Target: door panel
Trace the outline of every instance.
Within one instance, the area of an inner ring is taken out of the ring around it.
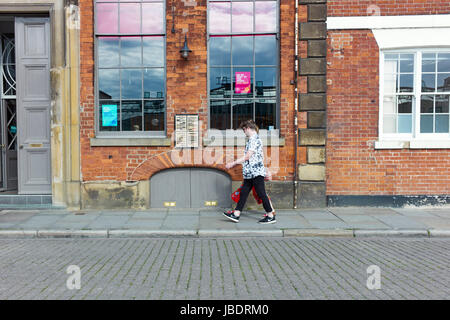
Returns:
[[[18,134],[19,194],[51,194],[51,166],[50,143],[50,108],[51,104],[50,89],[50,31],[48,18],[16,18],[15,25],[17,73],[17,102]]]
[[[205,201],[216,201],[218,207],[229,207],[231,204],[230,196],[231,192],[231,180],[228,175],[217,170],[197,168],[179,168],[175,169],[168,169],[158,173],[151,178],[150,185],[150,201],[151,207],[156,208],[164,207],[164,202],[171,202],[176,201],[176,208],[200,208],[205,207]]]
[[[176,207],[186,208],[190,208],[190,198],[189,187],[190,175],[189,170],[183,169],[170,169],[158,173],[153,176],[151,180],[150,193],[151,191],[151,206],[155,208],[160,208],[164,207],[164,202],[171,202],[176,201]]]
[[[205,201],[217,201],[217,207],[228,207],[230,204],[231,184],[231,180],[226,174],[219,171],[208,169],[194,168],[196,169],[191,169],[191,206],[194,208],[200,208],[205,206]]]

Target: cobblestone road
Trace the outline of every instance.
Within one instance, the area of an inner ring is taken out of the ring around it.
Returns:
[[[209,239],[164,238],[158,239],[0,239],[0,299],[221,299],[448,299],[450,295],[450,239],[321,239],[317,238],[235,239]],[[369,275],[366,268],[375,264],[381,269],[381,290],[369,290],[366,285]],[[69,265],[78,265],[81,271],[81,289],[68,290],[66,282],[71,275],[66,272]]]

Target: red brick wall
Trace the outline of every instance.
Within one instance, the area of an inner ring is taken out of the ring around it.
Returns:
[[[332,17],[343,16],[361,16],[380,15],[384,16],[391,15],[419,15],[442,14],[450,14],[450,1],[446,0],[393,0],[389,1],[383,0],[328,0],[327,6],[328,10],[328,16]]]
[[[80,67],[81,79],[81,123],[80,127],[81,159],[82,181],[116,180],[120,181],[130,179],[147,179],[161,168],[161,163],[165,163],[167,168],[174,166],[169,155],[173,147],[91,147],[89,139],[95,137],[94,116],[95,112],[94,89],[94,65],[93,0],[80,0],[81,18],[81,63]],[[203,122],[202,130],[207,129],[207,63],[206,40],[206,0],[196,1],[197,6],[186,6],[182,0],[176,0],[175,34],[171,33],[172,17],[170,2],[166,2],[167,50],[167,133],[171,138],[174,128],[174,113],[196,113]],[[290,82],[293,78],[294,48],[294,2],[287,0],[281,0],[281,72],[281,134],[285,139],[285,147],[280,148],[278,171],[273,180],[292,180],[294,173],[294,128],[293,124],[294,90]],[[188,43],[192,52],[187,61],[181,59],[179,51],[185,39],[182,30],[188,28]],[[234,180],[242,180],[241,168],[237,167],[229,172]],[[219,164],[211,166],[224,170],[224,165]],[[150,161],[155,161],[155,166],[149,165]],[[139,174],[131,176],[137,170]]]
[[[328,86],[327,158],[326,163],[327,195],[417,195],[450,194],[450,149],[416,150],[412,149],[390,150],[374,150],[374,142],[378,140],[379,66],[379,50],[371,30],[347,30],[345,31],[329,31],[328,48],[328,67],[327,74]]]

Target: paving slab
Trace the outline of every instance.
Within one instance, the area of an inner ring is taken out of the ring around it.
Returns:
[[[324,229],[339,229],[337,228],[345,229],[350,227],[344,222],[336,220],[314,219],[315,220],[309,219],[308,218],[308,222],[315,228]]]
[[[132,218],[135,219],[162,219],[166,217],[167,215],[167,211],[155,211],[151,212],[145,211],[143,212],[135,212],[132,214]]]
[[[6,222],[10,223],[15,222],[21,222],[29,219],[39,213],[37,212],[39,211],[28,212],[30,211],[3,211],[5,212],[0,212],[0,223]]]
[[[162,227],[164,220],[162,219],[131,219],[123,225],[124,230],[125,229],[138,229],[142,230],[146,229],[153,230],[158,230]]]
[[[411,219],[409,219],[403,216],[397,215],[399,216],[377,216],[377,219],[394,229],[425,229],[428,227],[427,226],[419,222],[417,222]]]
[[[173,229],[180,230],[178,229],[185,230],[196,230],[198,226],[199,221],[199,217],[194,215],[178,215],[172,216],[169,214],[164,221],[161,227],[162,230]]]
[[[445,229],[450,230],[450,221],[449,219],[439,218],[426,218],[414,217],[410,219],[413,220],[424,225],[428,228],[437,229]]]
[[[239,223],[235,223],[226,218],[222,216],[217,216],[219,217],[200,217],[199,222],[199,230],[207,229],[218,230],[223,230],[228,229],[233,230],[237,230],[237,226],[240,222]]]
[[[338,207],[340,208],[335,207],[331,207],[327,209],[333,213],[337,215],[394,215],[398,214],[396,211],[391,208],[383,208],[361,207]]]

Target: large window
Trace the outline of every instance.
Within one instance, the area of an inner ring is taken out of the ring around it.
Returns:
[[[231,129],[237,129],[243,120],[253,119],[261,129],[276,129],[279,85],[278,66],[278,2],[273,0],[261,1],[218,1],[208,0],[208,56],[210,128],[222,130]]]
[[[443,139],[450,139],[450,120],[449,116],[450,98],[450,50],[412,50],[396,52],[386,52],[382,54],[384,71],[381,78],[382,94],[381,136],[394,138],[402,136],[413,138],[422,138],[427,137]]]
[[[95,14],[96,50],[97,107],[98,131],[110,134],[132,135],[137,134],[164,134],[165,128],[165,12],[164,1],[158,0],[96,0]]]

